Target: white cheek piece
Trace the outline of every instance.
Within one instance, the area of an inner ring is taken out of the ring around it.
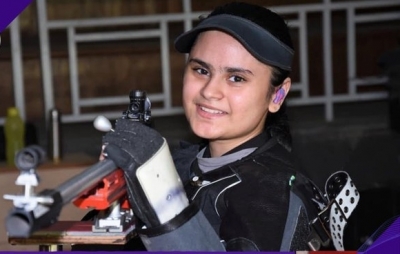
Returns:
[[[139,182],[150,204],[156,213],[159,219],[161,224],[166,222],[173,218],[187,207],[189,204],[183,185],[174,165],[166,140],[164,139],[163,145],[152,158],[151,158],[137,170],[136,175]]]
[[[360,199],[360,195],[356,187],[347,172],[342,171],[338,171],[331,175],[326,182],[325,187],[325,192],[327,196],[329,202],[328,206],[330,210],[329,226],[330,232],[334,246],[337,251],[344,251],[343,236],[344,230],[347,224],[348,219],[356,207]]]

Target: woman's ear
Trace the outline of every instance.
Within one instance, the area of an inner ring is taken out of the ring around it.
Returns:
[[[274,93],[269,104],[269,112],[275,113],[276,112],[279,110],[289,91],[291,86],[291,80],[288,76],[288,78],[286,78],[280,86],[276,88]]]

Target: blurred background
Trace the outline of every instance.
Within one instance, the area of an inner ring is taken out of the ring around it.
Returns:
[[[195,25],[199,16],[209,12],[217,5],[229,2],[224,0],[204,1],[194,0],[36,0],[1,34],[0,59],[0,161],[5,161],[3,127],[7,109],[16,105],[26,125],[26,144],[38,144],[46,148],[49,143],[48,125],[51,109],[57,109],[60,115],[62,163],[90,164],[98,159],[103,132],[94,129],[92,122],[96,116],[103,115],[112,120],[120,116],[129,105],[129,91],[136,89],[146,90],[151,101],[154,127],[166,137],[173,150],[181,140],[198,141],[188,128],[181,106],[181,80],[185,57],[174,50],[173,41],[179,34]],[[400,213],[399,179],[400,180],[400,3],[396,0],[269,0],[250,0],[246,2],[264,5],[283,15],[290,25],[296,51],[292,76],[294,83],[288,99],[288,112],[293,134],[293,153],[298,167],[308,174],[322,189],[328,176],[338,170],[347,170],[361,193],[361,201],[346,229],[347,249],[357,249],[376,228],[386,220]],[[70,170],[57,171],[58,179],[69,176]],[[0,162],[1,170],[8,172],[15,170]]]

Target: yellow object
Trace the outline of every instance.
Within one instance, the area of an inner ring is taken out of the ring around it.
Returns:
[[[13,107],[8,108],[4,128],[6,148],[6,157],[7,165],[11,166],[15,166],[15,156],[25,145],[25,125],[21,117],[17,108]]]

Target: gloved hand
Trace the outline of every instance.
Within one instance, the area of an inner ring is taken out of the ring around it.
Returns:
[[[218,236],[202,212],[194,205],[189,203],[180,178],[177,173],[165,140],[159,133],[144,124],[126,119],[119,119],[116,123],[115,130],[106,134],[103,139],[105,147],[106,159],[111,159],[119,167],[124,170],[129,202],[134,213],[147,227],[138,229],[137,232],[148,251],[221,251],[225,250]]]
[[[127,185],[128,200],[135,215],[148,227],[153,227],[158,226],[171,219],[182,211],[189,204],[180,179],[177,173],[171,157],[168,146],[164,138],[155,130],[139,122],[126,119],[117,119],[114,130],[107,133],[103,138],[103,142],[105,146],[104,151],[106,158],[113,160],[116,165],[124,171],[125,178]]]

